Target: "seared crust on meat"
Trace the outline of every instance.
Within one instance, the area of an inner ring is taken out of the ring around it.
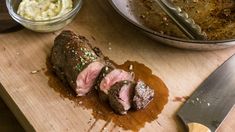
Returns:
[[[110,89],[108,95],[109,99],[109,103],[113,110],[117,113],[123,115],[123,114],[127,114],[127,112],[131,107],[131,103],[133,96],[133,89],[134,85],[135,85],[133,81],[126,80],[115,83]],[[127,99],[125,100],[121,94],[126,94]],[[124,93],[121,93],[122,92]]]
[[[89,42],[84,36],[77,35],[71,31],[62,31],[55,39],[53,48],[52,49],[51,56],[50,60],[53,66],[53,69],[63,82],[67,82],[76,92],[76,80],[78,76],[78,74],[82,71],[91,63],[95,61],[99,61],[99,62],[103,63],[103,60],[99,57],[97,55],[93,50],[90,43]]]
[[[132,103],[132,107],[137,110],[145,108],[153,99],[154,95],[154,90],[150,88],[148,88],[150,87],[143,82],[144,81],[139,80],[137,83],[137,84],[134,89],[134,95]]]
[[[102,101],[104,102],[108,100],[108,98],[107,94],[103,92],[100,88],[100,84],[101,82],[107,74],[109,74],[112,70],[116,69],[114,67],[110,65],[107,65],[103,67],[98,77],[95,85],[95,89],[99,90],[98,91],[99,97],[101,100]]]
[[[99,48],[93,48],[87,39],[83,36],[77,35],[72,32],[67,30],[68,31],[63,31],[55,38],[54,45],[51,52],[50,60],[52,67],[55,72],[63,82],[69,84],[73,89],[76,92],[77,96],[83,96],[87,94],[91,89],[95,87],[99,94],[100,99],[103,101],[108,101],[113,110],[117,113],[122,115],[127,113],[128,110],[132,107],[137,110],[145,108],[153,98],[154,94],[154,90],[150,89],[143,81],[134,82],[134,75],[122,69],[117,69],[112,62],[106,57],[103,54]]]

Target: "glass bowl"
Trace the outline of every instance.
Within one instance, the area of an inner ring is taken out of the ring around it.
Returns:
[[[19,5],[22,0],[6,0],[6,4],[10,15],[13,19],[28,29],[38,32],[52,32],[61,29],[73,20],[73,19],[76,15],[80,9],[82,4],[82,0],[73,0],[73,9],[67,13],[63,15],[62,16],[47,20],[38,20],[40,21],[30,20],[26,19],[21,16],[17,14],[17,10]]]

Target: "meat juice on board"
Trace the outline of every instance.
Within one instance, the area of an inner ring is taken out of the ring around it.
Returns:
[[[136,111],[132,110],[128,111],[127,115],[119,115],[113,112],[108,103],[105,103],[100,100],[97,91],[93,90],[84,97],[76,97],[75,93],[69,86],[65,86],[54,73],[50,70],[51,68],[50,62],[47,60],[48,69],[45,73],[49,78],[48,85],[61,95],[62,98],[66,98],[72,101],[76,104],[74,107],[82,107],[88,110],[92,110],[92,115],[95,121],[91,123],[89,130],[92,130],[98,120],[105,120],[106,122],[102,129],[105,129],[111,122],[114,123],[113,130],[117,126],[122,128],[125,130],[130,130],[137,131],[144,127],[146,123],[150,123],[157,120],[158,116],[161,112],[168,101],[169,92],[168,89],[162,80],[158,77],[152,74],[152,70],[143,64],[135,61],[127,61],[123,64],[119,65],[111,61],[117,68],[123,69],[130,72],[130,65],[133,67],[131,71],[135,72],[135,77],[142,80],[154,90],[155,94],[153,99],[147,107],[143,109]]]

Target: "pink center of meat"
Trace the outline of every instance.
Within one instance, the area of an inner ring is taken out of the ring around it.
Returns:
[[[130,84],[127,84],[123,86],[120,91],[119,96],[119,100],[120,102],[123,106],[125,110],[126,110],[130,109],[131,105],[130,102],[131,104],[130,100],[131,96],[131,91],[132,93],[133,89]]]
[[[76,81],[77,89],[76,87],[76,92],[78,96],[83,96],[90,91],[95,82],[95,81],[101,70],[104,66],[102,63],[98,62],[93,62],[87,66],[78,76]]]
[[[104,77],[105,78],[101,81],[100,86],[100,91],[101,89],[104,93],[108,94],[108,91],[112,85],[113,85],[117,82],[121,81],[128,80],[132,81],[133,80],[133,76],[129,73],[123,70],[119,69],[116,69],[112,71]]]

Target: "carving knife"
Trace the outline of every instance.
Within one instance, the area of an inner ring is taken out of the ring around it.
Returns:
[[[214,132],[218,127],[224,119],[234,105],[235,103],[235,55],[231,57],[223,64],[217,69],[201,84],[180,109],[177,114],[188,127],[189,128],[189,132]]]

